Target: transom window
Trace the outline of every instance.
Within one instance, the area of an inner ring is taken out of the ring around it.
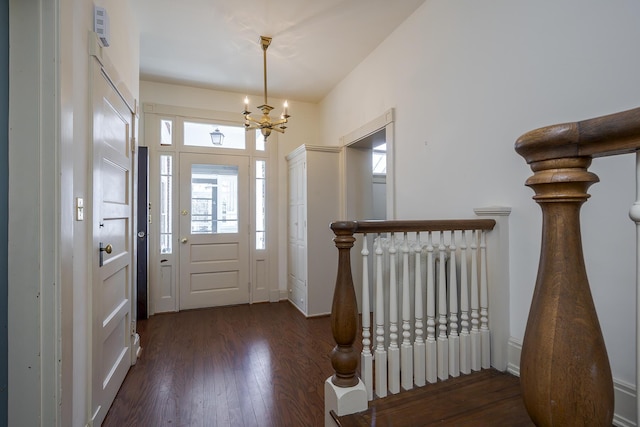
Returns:
[[[184,146],[209,147],[213,147],[211,134],[215,132],[223,134],[223,138],[219,147],[224,148],[244,150],[246,146],[245,141],[245,129],[241,126],[232,126],[212,123],[200,122],[194,122],[184,121]]]

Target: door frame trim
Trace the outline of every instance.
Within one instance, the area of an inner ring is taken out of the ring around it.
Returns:
[[[13,165],[9,170],[8,276],[8,425],[60,425],[62,406],[62,321],[70,321],[71,313],[62,313],[61,255],[59,251],[61,229],[60,208],[60,124],[59,35],[58,20],[59,0],[39,0],[28,2],[11,2],[9,13],[9,27],[11,44],[9,66],[10,91],[9,96],[9,164]],[[65,330],[65,338],[71,338],[72,331]]]

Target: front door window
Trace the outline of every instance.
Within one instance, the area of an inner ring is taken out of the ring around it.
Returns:
[[[193,164],[191,168],[191,234],[199,234],[238,233],[238,167],[229,165],[199,164]]]

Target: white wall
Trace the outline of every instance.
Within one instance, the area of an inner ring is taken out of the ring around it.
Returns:
[[[278,241],[278,288],[282,291],[286,291],[287,287],[286,271],[287,213],[287,174],[286,155],[302,144],[319,145],[319,125],[317,121],[318,111],[317,105],[289,100],[289,109],[291,116],[285,135],[273,133],[269,138],[267,143],[277,143],[278,173],[278,230],[276,230]],[[237,112],[239,122],[244,121],[241,114],[245,94],[219,91],[172,84],[153,82],[142,80],[140,84],[141,103],[152,103],[225,112]],[[278,106],[282,105],[283,100],[269,98],[270,105]],[[148,141],[141,140],[144,145],[148,145]],[[145,126],[141,122],[141,129]]]
[[[373,177],[373,219],[379,219],[383,220],[387,218],[386,211],[386,177]]]
[[[640,56],[636,45],[640,37],[640,3],[632,0],[573,0],[557,1],[465,0],[428,0],[321,102],[322,143],[337,146],[341,137],[393,107],[396,113],[395,154],[397,218],[473,217],[472,208],[493,205],[510,206],[511,285],[510,290],[511,336],[522,341],[536,276],[541,234],[541,213],[524,181],[533,173],[512,148],[518,136],[537,127],[562,122],[580,120],[640,106]],[[602,182],[591,187],[593,196],[583,209],[583,239],[587,268],[615,379],[635,384],[635,295],[634,226],[626,214],[635,198],[633,155],[595,160],[591,170],[600,176]]]

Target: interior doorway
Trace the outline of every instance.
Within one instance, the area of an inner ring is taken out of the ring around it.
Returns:
[[[394,154],[394,110],[390,109],[382,115],[340,139],[344,147],[343,168],[343,174],[345,181],[342,200],[343,216],[346,220],[366,220],[370,219],[385,220],[395,219]],[[362,262],[362,257],[352,255],[351,260],[352,274],[359,308],[361,306]],[[358,252],[362,249],[360,241],[354,251]],[[369,236],[369,249],[371,246],[372,236]]]
[[[362,220],[387,220],[386,191],[386,129],[381,129],[363,138],[346,147],[345,155],[347,168],[346,186],[346,206],[347,218]]]

